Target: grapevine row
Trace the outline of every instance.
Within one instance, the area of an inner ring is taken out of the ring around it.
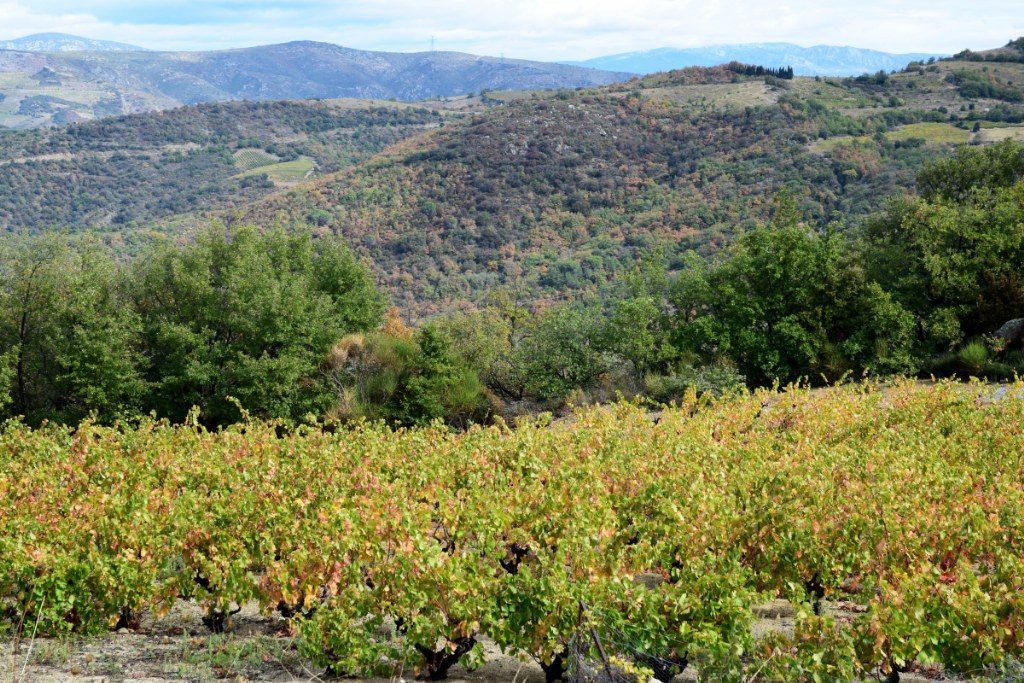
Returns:
[[[690,398],[653,419],[643,408],[628,403],[581,411],[568,423],[541,418],[513,428],[498,426],[457,433],[443,427],[394,430],[368,423],[331,433],[254,423],[214,432],[152,421],[124,429],[83,424],[76,429],[7,425],[0,438],[0,618],[12,624],[38,624],[39,633],[95,633],[131,624],[144,609],[160,614],[182,598],[201,603],[211,630],[229,628],[232,610],[252,600],[293,620],[303,654],[336,674],[417,674],[442,679],[453,662],[479,663],[483,634],[511,652],[533,656],[556,678],[574,637],[601,616],[600,628],[626,634],[652,657],[636,666],[680,669],[690,663],[728,678],[850,677],[880,670],[894,677],[913,660],[971,672],[1024,651],[1024,403],[1019,385],[997,397],[985,386],[907,384],[892,387],[852,386],[821,391],[757,392],[716,401]],[[751,607],[780,595],[800,605],[796,635],[753,639]],[[823,599],[859,602],[858,615],[840,623],[820,610]]]

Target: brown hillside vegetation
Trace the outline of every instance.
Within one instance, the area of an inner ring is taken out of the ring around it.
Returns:
[[[855,120],[817,103],[812,93],[805,96],[714,69],[660,75],[615,88],[519,98],[407,142],[366,163],[251,206],[243,218],[260,222],[313,222],[340,233],[375,263],[400,306],[426,314],[475,299],[490,286],[519,281],[542,299],[597,286],[632,263],[639,252],[661,247],[678,256],[690,249],[715,250],[733,233],[767,218],[771,198],[780,188],[790,187],[808,216],[824,221],[871,211],[877,196],[912,186],[913,165],[940,150],[879,143],[860,151],[845,149],[819,154],[808,143],[834,132],[884,130],[892,126],[885,119]],[[745,88],[752,93],[771,91],[772,104],[756,98],[746,106],[733,101]],[[727,94],[707,88],[741,88]],[[705,89],[696,98],[687,89]]]

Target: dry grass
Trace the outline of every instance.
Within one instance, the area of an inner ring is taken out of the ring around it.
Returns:
[[[1010,127],[992,128],[984,128],[975,135],[975,139],[983,143],[993,143],[1008,139],[1024,141],[1024,126],[1008,126]]]
[[[737,83],[662,87],[642,91],[643,97],[648,100],[657,102],[662,101],[683,104],[704,104],[712,108],[741,107],[771,104],[777,101],[779,93],[758,79]]]

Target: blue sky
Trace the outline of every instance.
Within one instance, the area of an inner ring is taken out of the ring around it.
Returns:
[[[58,31],[170,50],[227,48],[297,40],[319,40],[364,49],[411,51],[428,49],[433,35],[438,48],[523,58],[565,60],[665,46],[688,47],[731,42],[793,42],[804,45],[821,44],[852,45],[896,52],[953,52],[968,46],[977,49],[997,46],[1024,33],[1024,10],[1020,0],[987,0],[971,3],[942,0],[786,0],[778,3],[744,0],[329,0],[162,0],[158,2],[111,0],[0,0],[0,40],[37,32]]]

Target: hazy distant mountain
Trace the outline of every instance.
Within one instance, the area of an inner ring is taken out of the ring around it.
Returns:
[[[55,123],[54,114],[68,108],[85,117],[142,112],[211,101],[348,98],[413,100],[494,90],[548,89],[603,85],[630,79],[632,75],[561,64],[478,56],[452,52],[395,53],[363,51],[318,42],[294,42],[285,44],[209,52],[39,52],[0,50],[0,73],[6,74],[0,92],[7,97],[0,104],[0,125],[27,127]]]
[[[663,48],[605,56],[571,64],[641,74],[646,74],[692,66],[712,66],[732,61],[775,67],[792,66],[798,75],[848,76],[881,70],[891,71],[904,68],[909,62],[943,56],[924,53],[893,54],[861,48],[820,45],[807,48],[788,43],[719,45],[688,49]]]
[[[464,94],[485,89],[534,89],[601,85],[627,79],[629,75],[567,65],[479,56],[453,52],[392,53],[356,50],[331,44],[306,41],[233,50],[191,53],[161,53],[134,59],[131,66],[119,68],[127,79],[136,79],[140,85],[187,103],[227,99],[276,99],[353,97],[409,100]],[[110,55],[102,55],[106,67],[118,69],[116,58]]]
[[[136,52],[146,50],[136,46],[110,41],[96,40],[68,34],[58,33],[40,33],[6,41],[0,41],[0,49],[7,50],[17,50],[39,52],[67,52],[76,51],[99,52]]]

